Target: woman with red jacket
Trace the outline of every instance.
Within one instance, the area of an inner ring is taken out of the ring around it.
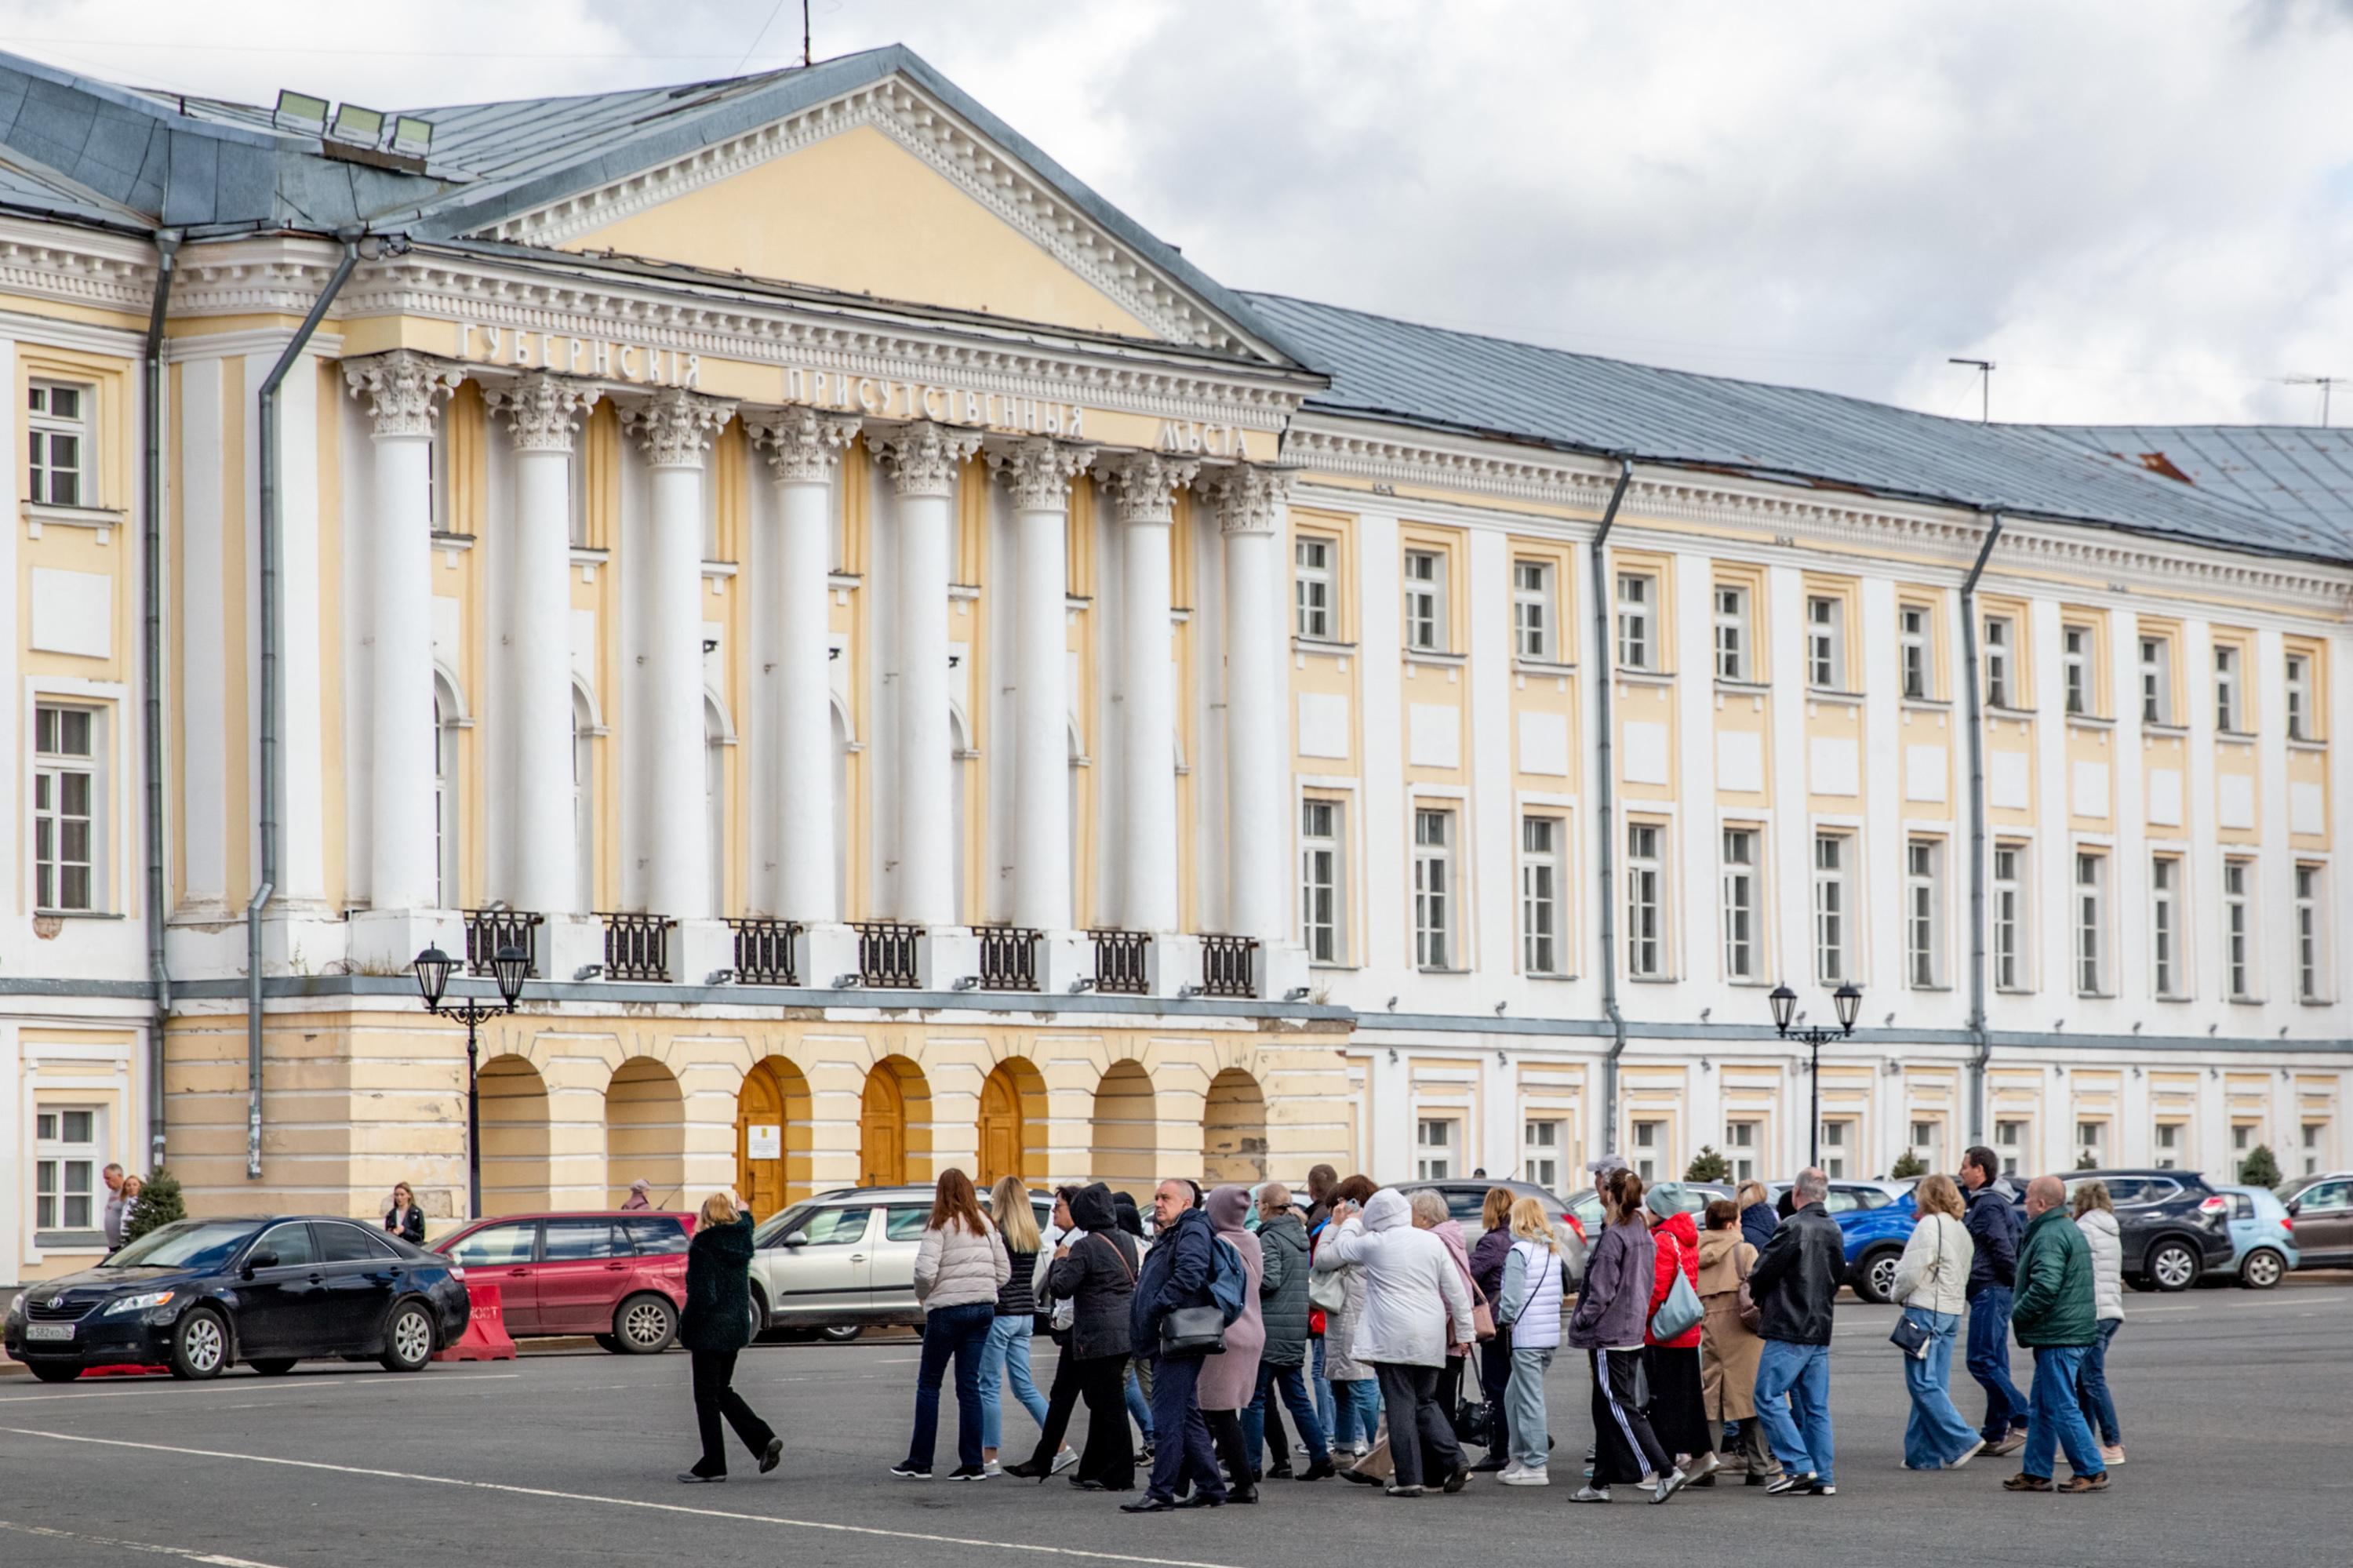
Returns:
[[[1649,1418],[1660,1443],[1696,1484],[1718,1468],[1707,1420],[1701,1358],[1703,1323],[1697,1323],[1673,1339],[1662,1340],[1646,1326],[1644,1364],[1651,1397]],[[1653,1317],[1666,1300],[1679,1271],[1696,1293],[1698,1270],[1697,1234],[1692,1216],[1684,1208],[1685,1188],[1671,1181],[1651,1189],[1646,1195],[1655,1254],[1655,1280],[1649,1310]]]

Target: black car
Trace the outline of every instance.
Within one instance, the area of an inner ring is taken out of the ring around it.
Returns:
[[[462,1266],[345,1218],[295,1216],[182,1220],[138,1238],[90,1270],[36,1284],[19,1295],[5,1320],[5,1349],[45,1382],[69,1382],[89,1366],[161,1365],[185,1379],[210,1379],[240,1360],[266,1376],[283,1373],[303,1358],[377,1359],[388,1371],[414,1372],[465,1330],[470,1309]]]
[[[2169,1293],[2188,1289],[2207,1269],[2228,1269],[2234,1251],[2228,1226],[2229,1202],[2198,1174],[2172,1170],[2080,1171],[2063,1173],[2071,1202],[2077,1188],[2094,1180],[2105,1183],[2119,1225],[2124,1278],[2135,1287]],[[2023,1182],[2016,1200],[2023,1212]]]

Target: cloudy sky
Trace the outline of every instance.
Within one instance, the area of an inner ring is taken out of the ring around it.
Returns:
[[[2353,5],[2298,0],[1703,5],[1277,0],[810,0],[818,58],[903,41],[1219,280],[1599,354],[1850,392],[1944,413],[1975,413],[1978,386],[1948,355],[1994,359],[1995,417],[2071,421],[2317,422],[2319,393],[2286,378],[2353,372]],[[387,109],[685,80],[792,64],[800,55],[800,0],[412,0],[369,5],[271,0],[0,0],[0,48],[122,81],[268,102],[281,85]],[[2350,383],[2333,422],[2353,421]]]

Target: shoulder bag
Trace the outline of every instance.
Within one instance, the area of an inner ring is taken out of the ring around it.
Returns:
[[[1472,1300],[1472,1318],[1475,1340],[1482,1343],[1496,1339],[1498,1329],[1492,1305],[1473,1280],[1470,1285]]]
[[[1162,1320],[1160,1355],[1169,1359],[1196,1359],[1224,1352],[1224,1333],[1227,1324],[1221,1308],[1213,1303],[1206,1306],[1180,1308],[1169,1311]]]
[[[1931,1330],[1910,1317],[1908,1308],[1899,1317],[1888,1338],[1910,1359],[1926,1360],[1935,1337]],[[1934,1281],[1941,1277],[1946,1239],[1944,1225],[1948,1222],[1947,1216],[1938,1214],[1929,1216],[1936,1222],[1936,1248],[1929,1268],[1927,1281]]]
[[[1672,1236],[1663,1238],[1675,1248],[1671,1259],[1672,1282],[1665,1298],[1651,1316],[1650,1325],[1651,1336],[1662,1342],[1670,1341],[1687,1332],[1704,1320],[1704,1308],[1688,1277],[1681,1267],[1680,1247]]]
[[[1308,1297],[1311,1305],[1331,1314],[1342,1310],[1346,1303],[1345,1283],[1339,1269],[1314,1273],[1311,1253]]]

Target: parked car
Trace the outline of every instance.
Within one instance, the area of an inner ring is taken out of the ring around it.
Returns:
[[[2247,1186],[2224,1186],[2217,1189],[2230,1205],[2226,1224],[2234,1248],[2228,1268],[2244,1287],[2269,1290],[2298,1265],[2299,1250],[2286,1206],[2271,1189]]]
[[[1602,1202],[1597,1189],[1588,1187],[1572,1193],[1566,1201],[1565,1207],[1582,1234],[1588,1237],[1601,1228],[1603,1211]],[[1737,1189],[1732,1184],[1709,1181],[1679,1181],[1684,1192],[1685,1211],[1697,1215],[1708,1202],[1719,1198],[1733,1200]]]
[[[751,1284],[756,1329],[812,1332],[836,1341],[850,1340],[866,1327],[920,1326],[923,1313],[913,1294],[913,1265],[922,1233],[932,1211],[935,1192],[928,1186],[834,1190],[790,1206],[756,1227]],[[1041,1229],[1051,1222],[1052,1194],[1032,1192],[1033,1213]]]
[[[1862,1300],[1883,1304],[1890,1298],[1901,1255],[1917,1219],[1911,1180],[1858,1181],[1841,1179],[1830,1181],[1824,1208],[1842,1232],[1847,1269],[1846,1282]],[[1767,1192],[1777,1202],[1788,1182],[1767,1182]]]
[[[2227,1223],[2231,1203],[2199,1175],[2174,1169],[2068,1171],[2063,1178],[2070,1199],[2080,1183],[2094,1180],[2105,1182],[2119,1223],[2125,1279],[2136,1287],[2170,1293],[2189,1288],[2206,1271],[2230,1269],[2235,1254]],[[2015,1201],[2023,1209],[2022,1190]]]
[[[17,1296],[1,1332],[7,1352],[45,1382],[70,1382],[87,1367],[161,1364],[183,1379],[210,1379],[240,1361],[263,1375],[281,1375],[304,1358],[377,1359],[390,1372],[415,1372],[465,1331],[470,1310],[462,1267],[368,1226],[341,1217],[281,1215],[179,1221],[147,1234],[89,1270],[38,1283]]]
[[[589,1335],[613,1353],[657,1354],[673,1342],[685,1297],[686,1253],[696,1216],[684,1213],[642,1210],[510,1215],[473,1222],[438,1242],[435,1250],[466,1269],[474,1284],[499,1287],[505,1329],[514,1338]]]
[[[1573,1294],[1581,1283],[1587,1255],[1585,1234],[1560,1198],[1541,1185],[1514,1180],[1430,1180],[1397,1183],[1398,1191],[1409,1196],[1420,1191],[1436,1192],[1447,1203],[1450,1216],[1461,1224],[1468,1240],[1474,1244],[1479,1237],[1486,1193],[1494,1187],[1503,1187],[1516,1194],[1535,1197],[1544,1207],[1567,1266],[1566,1289]]]
[[[2282,1190],[2299,1255],[2299,1268],[2353,1266],[2353,1173],[2340,1172],[2303,1178]]]

